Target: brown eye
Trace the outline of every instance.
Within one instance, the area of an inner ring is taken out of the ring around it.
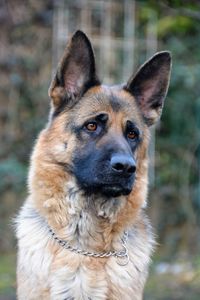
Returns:
[[[95,122],[91,122],[86,125],[87,130],[93,132],[91,131],[96,131],[97,127],[97,123]]]
[[[137,136],[136,132],[133,131],[129,131],[127,135],[127,136],[129,139],[133,139],[137,138]]]

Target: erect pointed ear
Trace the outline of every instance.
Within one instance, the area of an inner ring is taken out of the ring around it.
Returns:
[[[81,97],[82,94],[90,87],[99,84],[95,71],[95,61],[93,52],[91,44],[89,40],[85,34],[81,31],[76,31],[70,40],[67,45],[63,56],[58,66],[58,68],[54,78],[49,89],[49,96],[52,98],[54,106],[57,109],[65,104],[71,105],[73,101]]]
[[[161,114],[164,102],[165,97],[167,93],[169,83],[171,67],[171,57],[170,52],[164,51],[156,54],[141,67],[136,74],[136,75],[130,78],[127,84],[124,88],[130,92],[135,98],[138,104],[143,116],[146,123],[149,126],[155,123],[159,118]]]

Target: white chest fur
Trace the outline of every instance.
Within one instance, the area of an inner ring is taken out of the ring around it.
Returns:
[[[19,300],[28,299],[47,299],[57,300],[72,299],[76,300],[83,299],[102,299],[106,300],[123,299],[141,299],[143,286],[146,278],[149,260],[149,256],[152,249],[152,242],[150,236],[147,241],[145,233],[139,234],[137,228],[130,229],[127,244],[130,260],[126,266],[120,266],[117,262],[117,257],[103,258],[92,258],[73,253],[63,248],[53,240],[45,223],[41,217],[32,209],[31,205],[27,202],[23,208],[18,218],[17,235],[19,242],[18,271],[18,281],[21,281],[19,295]]]

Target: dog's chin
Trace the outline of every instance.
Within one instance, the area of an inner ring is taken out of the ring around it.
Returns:
[[[86,185],[83,189],[87,195],[101,195],[107,197],[105,198],[110,198],[122,196],[126,196],[130,194],[132,190],[132,185],[131,187],[129,186],[124,187],[124,186],[108,184],[101,184],[103,185],[89,186],[86,187]]]
[[[101,193],[107,197],[110,198],[108,197],[113,197],[126,196],[130,194],[132,189],[127,187],[114,186],[110,185],[111,186],[106,186],[102,187]]]

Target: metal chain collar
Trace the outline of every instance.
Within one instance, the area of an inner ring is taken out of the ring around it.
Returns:
[[[122,241],[122,245],[124,249],[121,251],[114,251],[116,250],[105,252],[91,252],[77,248],[78,247],[72,247],[67,241],[61,240],[49,226],[49,231],[54,240],[61,246],[66,249],[77,254],[80,254],[86,256],[100,258],[107,258],[112,256],[117,258],[117,263],[122,266],[124,266],[128,264],[129,260],[128,250],[126,245],[128,237],[128,233],[129,232],[125,231],[123,236],[121,240]]]

